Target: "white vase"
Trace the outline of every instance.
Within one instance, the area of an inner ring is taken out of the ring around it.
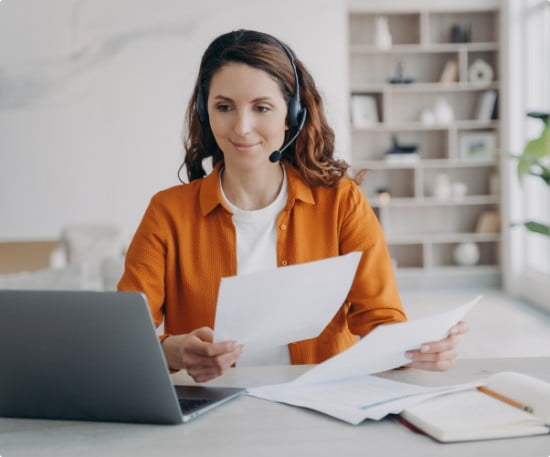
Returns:
[[[455,115],[454,117],[454,112],[451,106],[447,100],[443,97],[438,97],[434,106],[433,110],[435,118],[437,124],[443,124],[441,125],[449,124],[454,121]]]
[[[385,49],[392,47],[392,37],[390,31],[387,17],[383,16],[377,16],[375,23],[375,36],[374,38],[375,44],[378,48]]]
[[[478,84],[489,84],[493,79],[493,71],[490,65],[485,61],[479,58],[473,62],[468,71],[469,78],[470,82]]]
[[[454,250],[453,256],[456,264],[462,266],[470,266],[475,265],[479,262],[480,258],[480,252],[478,247],[476,243],[470,242],[464,242],[457,245]]]
[[[465,196],[466,195],[468,190],[468,186],[463,182],[453,182],[451,188],[452,186],[452,195],[453,199],[458,200],[462,200]]]
[[[452,188],[449,175],[444,173],[439,173],[436,177],[434,186],[432,190],[432,193],[435,198],[439,200],[447,200],[451,198]]]
[[[426,126],[430,126],[435,124],[436,121],[435,118],[433,111],[429,109],[425,109],[423,110],[422,110],[420,119],[422,124]]]

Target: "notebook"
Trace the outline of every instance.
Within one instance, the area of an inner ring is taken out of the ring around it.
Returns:
[[[2,372],[0,379],[0,416],[14,417],[166,424],[176,424],[185,422],[245,392],[244,388],[191,386],[173,386],[162,350],[159,344],[144,295],[131,292],[57,291],[30,291],[0,290],[0,365]]]
[[[520,373],[510,372],[501,372],[490,376],[486,385],[475,389],[452,393],[433,398],[405,409],[401,414],[402,418],[423,432],[442,442],[468,441],[550,434],[550,383]]]

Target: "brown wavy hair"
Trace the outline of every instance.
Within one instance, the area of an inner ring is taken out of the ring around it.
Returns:
[[[178,171],[178,176],[185,165],[189,181],[202,178],[206,175],[203,165],[203,160],[212,156],[213,165],[224,161],[223,154],[215,140],[208,122],[202,123],[197,115],[197,98],[200,84],[207,100],[210,82],[214,74],[227,63],[242,63],[262,70],[269,74],[279,86],[287,104],[295,86],[295,79],[292,65],[280,41],[271,35],[255,31],[239,30],[220,35],[210,44],[202,57],[199,72],[190,102],[187,109],[186,119],[187,133],[184,143],[186,153],[184,161]],[[323,102],[311,75],[289,47],[288,49],[294,58],[300,85],[300,97],[302,105],[306,107],[308,112],[303,129],[293,144],[283,152],[282,159],[295,167],[308,184],[331,187],[337,185],[346,174],[349,165],[345,162],[334,158],[334,132],[328,124],[323,111]],[[296,132],[289,130],[285,135],[285,143]]]

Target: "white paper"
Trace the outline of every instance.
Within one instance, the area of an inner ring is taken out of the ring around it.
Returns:
[[[294,342],[318,336],[334,316],[345,300],[351,286],[362,252],[353,252],[346,255],[244,275],[222,278],[218,298],[214,329],[215,341],[235,340],[246,345],[246,354],[274,348]]]
[[[417,319],[412,321],[383,325],[377,327],[356,344],[345,351],[316,366],[299,377],[293,382],[310,384],[316,382],[323,382],[381,372],[411,363],[405,356],[406,351],[420,348],[423,343],[444,339],[448,334],[450,328],[462,319],[467,312],[480,301],[481,295],[473,300],[452,310],[438,314]]]
[[[410,363],[403,353],[408,350],[419,348],[422,344],[443,339],[447,336],[450,328],[459,321],[482,297],[477,297],[472,301],[447,312],[418,319],[413,321],[379,326],[351,348],[316,366],[291,382],[247,389],[250,395],[274,401],[310,408],[338,418],[352,424],[357,424],[367,418],[378,420],[390,413],[397,413],[414,404],[440,394],[471,388],[484,383],[480,381],[472,383],[439,387],[429,387],[397,382],[373,376],[370,374],[395,368]]]
[[[249,395],[264,399],[312,409],[319,411],[355,425],[366,419],[378,420],[390,413],[397,413],[412,405],[432,397],[447,393],[471,388],[481,384],[480,382],[438,387],[423,386],[399,382],[370,375],[366,375],[332,382],[320,383],[309,385],[297,385],[292,382],[283,384],[266,386],[248,389]]]

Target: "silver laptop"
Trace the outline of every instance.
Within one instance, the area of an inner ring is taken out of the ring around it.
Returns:
[[[144,296],[138,293],[123,292],[0,290],[0,416],[14,417],[168,424],[185,422],[243,393],[246,389],[238,388],[187,386],[173,386],[162,350],[158,341]]]

